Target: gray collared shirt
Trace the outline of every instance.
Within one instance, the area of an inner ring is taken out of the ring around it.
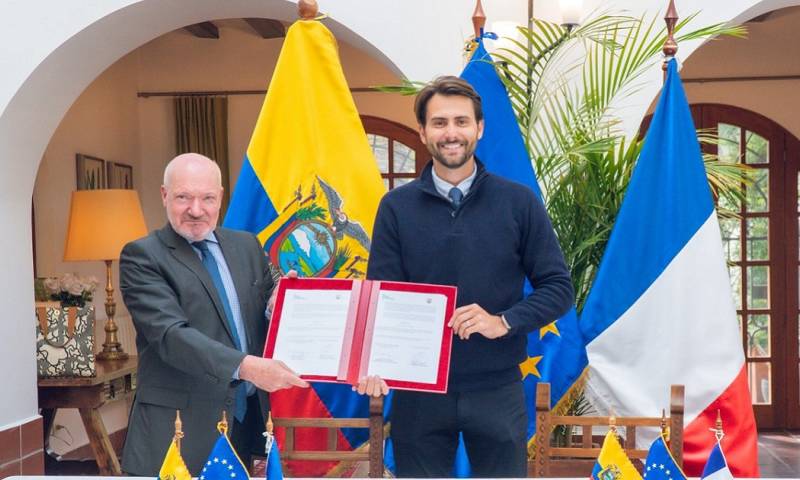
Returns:
[[[431,172],[435,187],[438,193],[447,200],[453,202],[448,195],[449,191],[455,186],[450,183],[442,179],[436,174],[435,169],[432,168]],[[477,166],[474,166],[473,173],[454,187],[458,188],[464,196],[466,196],[477,174]]]

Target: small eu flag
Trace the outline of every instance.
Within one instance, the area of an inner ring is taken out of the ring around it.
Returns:
[[[249,476],[245,467],[239,458],[225,433],[221,433],[212,450],[199,476],[199,480],[249,480]]]
[[[646,460],[643,475],[644,480],[687,480],[681,468],[677,464],[671,454],[666,445],[663,435],[660,435],[652,444],[649,450]]]

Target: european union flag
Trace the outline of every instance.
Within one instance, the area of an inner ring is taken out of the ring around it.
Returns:
[[[651,444],[645,463],[643,478],[646,480],[686,480],[686,477],[682,470],[677,464],[668,449],[662,434]]]
[[[542,195],[518,124],[506,89],[496,71],[492,58],[486,50],[481,39],[472,57],[460,77],[470,83],[481,97],[484,117],[484,133],[476,148],[476,155],[490,172],[525,185],[533,190],[541,200]]]
[[[525,144],[506,90],[496,70],[492,59],[480,40],[470,61],[460,76],[473,86],[482,99],[485,123],[484,134],[477,146],[476,154],[490,172],[525,185],[533,190],[541,200],[542,196]],[[529,416],[527,433],[530,443],[535,433],[535,417],[536,383],[548,381],[551,385],[551,405],[556,406],[581,376],[588,363],[584,342],[578,326],[578,320],[574,307],[565,316],[553,323],[529,334],[527,351],[529,357],[521,366]],[[533,291],[526,281],[526,295]]]
[[[199,480],[249,480],[249,476],[245,467],[242,463],[226,435],[221,433],[210,453],[208,458],[199,476]]]

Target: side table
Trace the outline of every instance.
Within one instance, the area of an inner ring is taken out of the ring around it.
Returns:
[[[93,377],[43,378],[38,379],[38,396],[39,406],[42,410],[44,435],[47,440],[58,408],[74,408],[78,409],[101,475],[110,476],[118,476],[122,474],[119,461],[99,412],[99,408],[107,402],[129,397],[135,389],[134,375],[137,368],[137,357],[132,356],[125,360],[96,362],[97,375]]]

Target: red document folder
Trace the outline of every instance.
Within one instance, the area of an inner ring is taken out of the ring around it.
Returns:
[[[446,393],[453,333],[447,324],[455,309],[456,287],[413,283],[346,279],[283,278],[279,285],[273,315],[270,323],[264,357],[282,360],[305,379],[311,381],[357,384],[359,379],[369,374],[380,374],[390,388]],[[297,342],[298,324],[296,319],[282,331],[282,326],[291,322],[284,319],[288,294],[302,295],[303,291],[330,294],[340,292],[343,296],[341,302],[349,301],[345,309],[333,321],[335,325],[327,324],[322,327],[313,325],[313,319],[309,321],[308,329],[330,330],[336,344],[315,353],[317,366],[324,364],[325,373],[303,371],[300,354],[278,345],[292,335]],[[416,332],[417,340],[427,338],[428,342],[437,342],[432,349],[421,351],[419,357],[399,354],[396,359],[386,353],[387,335],[406,336],[407,324],[415,318],[414,308],[428,310],[430,304],[436,305],[443,317],[433,325],[433,336],[427,337],[425,328],[430,327],[429,317],[425,317],[421,330]],[[407,311],[397,311],[397,305],[391,307],[393,297],[403,297],[404,294],[413,294],[419,305],[410,304]],[[415,372],[415,366],[428,359],[435,361],[424,366],[425,376]],[[410,359],[411,367],[405,372],[402,361]],[[395,323],[396,318],[410,319]],[[376,339],[381,343],[374,346]]]

